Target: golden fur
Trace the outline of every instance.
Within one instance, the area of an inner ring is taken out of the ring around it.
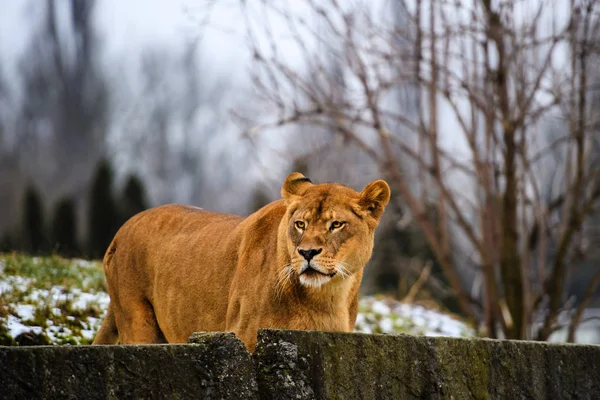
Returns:
[[[352,331],[357,313],[358,293],[364,267],[372,253],[375,229],[390,197],[389,185],[380,180],[370,183],[360,194],[347,186],[334,183],[314,185],[300,173],[293,173],[286,179],[282,188],[282,199],[269,204],[246,218],[210,212],[189,206],[167,205],[145,211],[128,220],[116,234],[104,257],[104,266],[110,298],[108,313],[93,344],[123,343],[143,343],[186,342],[191,333],[197,331],[233,331],[253,352],[258,328],[274,328],[308,330]]]

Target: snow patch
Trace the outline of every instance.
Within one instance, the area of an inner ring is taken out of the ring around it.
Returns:
[[[355,325],[355,331],[366,333],[405,333],[430,336],[441,336],[462,337],[475,335],[474,330],[461,321],[439,311],[428,309],[422,306],[400,302],[389,298],[385,299],[377,299],[373,297],[365,297],[360,300],[360,312]]]
[[[375,300],[372,304],[371,307],[373,312],[383,315],[389,315],[390,313],[390,309],[384,302]]]
[[[13,307],[13,308],[16,313],[21,320],[33,320],[36,307],[34,305],[28,304],[18,304]]]
[[[28,332],[33,332],[38,335],[42,333],[43,328],[39,326],[28,326],[23,324],[20,319],[10,314],[6,320],[6,325],[8,329],[9,334],[14,338],[23,333]]]
[[[73,302],[73,308],[85,310],[90,304],[97,304],[103,309],[107,309],[109,301],[109,296],[105,293],[87,293],[79,291],[78,290],[77,297]]]

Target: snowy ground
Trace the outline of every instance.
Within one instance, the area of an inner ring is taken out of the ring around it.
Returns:
[[[50,258],[26,258],[22,256],[0,256],[0,345],[21,344],[87,344],[91,342],[100,325],[109,300],[108,296],[103,289],[103,284],[100,280],[101,272],[99,264],[81,260],[63,260],[56,257]],[[12,275],[19,272],[24,275]]]
[[[8,277],[1,280],[0,296],[17,295],[22,303],[8,303],[8,315],[4,318],[0,316],[0,324],[4,324],[8,331],[9,336],[16,338],[25,333],[33,333],[37,337],[46,335],[49,344],[81,344],[90,342],[99,328],[105,312],[100,310],[106,310],[109,299],[107,294],[103,292],[89,293],[83,292],[77,288],[68,289],[58,286],[53,286],[49,290],[30,288],[33,283],[31,278]],[[17,284],[11,289],[7,289],[11,282]]]
[[[458,319],[441,312],[425,308],[419,305],[402,303],[390,298],[363,297],[359,303],[359,311],[355,327],[355,332],[372,333],[385,333],[389,334],[404,333],[416,335],[435,336],[468,337],[475,335],[474,330]]]
[[[26,259],[22,256],[18,259],[0,255],[0,344],[89,344],[99,328],[109,301],[108,296],[102,288],[100,264],[81,260],[63,260],[55,257],[50,260],[35,258]],[[356,332],[373,333],[405,333],[419,335],[464,337],[474,335],[474,331],[461,321],[446,314],[416,305],[402,303],[388,298],[363,297],[360,302],[356,326]],[[20,270],[18,264],[28,262],[32,260],[31,265]],[[14,274],[19,272],[27,276]]]

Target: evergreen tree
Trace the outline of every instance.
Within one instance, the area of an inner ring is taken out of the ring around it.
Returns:
[[[10,232],[6,232],[0,239],[0,253],[7,253],[12,251],[16,249],[16,243],[14,239],[14,238]]]
[[[42,254],[48,250],[48,244],[45,233],[45,228],[42,203],[41,198],[38,192],[33,186],[29,186],[26,190],[24,201],[24,206],[22,230],[21,250],[32,254]]]
[[[98,166],[92,183],[89,200],[88,219],[89,226],[88,233],[88,255],[94,258],[102,258],[106,250],[119,227],[120,217],[112,194],[113,184],[113,174],[112,169],[108,161],[102,160]]]
[[[148,208],[144,186],[140,178],[134,175],[130,175],[123,190],[121,206],[121,224],[125,222],[130,218],[138,213],[147,209]]]
[[[79,249],[77,243],[77,228],[75,208],[75,204],[73,200],[69,198],[63,198],[56,206],[51,231],[53,249],[62,256],[67,257],[73,257],[79,255]]]

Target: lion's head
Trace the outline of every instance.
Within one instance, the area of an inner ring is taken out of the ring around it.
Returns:
[[[281,192],[287,206],[287,213],[284,221],[287,225],[287,249],[292,262],[281,270],[281,281],[294,279],[307,288],[318,288],[331,282],[339,281],[360,271],[371,257],[374,240],[374,231],[390,198],[390,189],[386,181],[380,180],[369,183],[360,193],[344,185],[332,183],[314,184],[302,174],[296,172],[289,175],[283,185]]]

